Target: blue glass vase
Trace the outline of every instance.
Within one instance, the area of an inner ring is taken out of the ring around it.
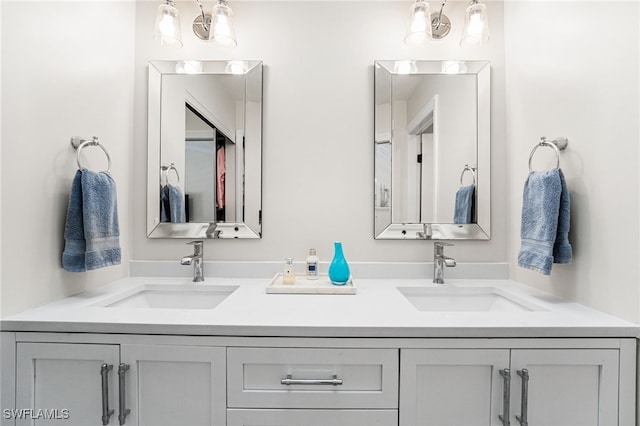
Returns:
[[[334,242],[334,256],[331,263],[329,267],[328,274],[332,284],[337,285],[345,285],[350,277],[350,271],[349,266],[344,256],[343,250],[341,242]]]

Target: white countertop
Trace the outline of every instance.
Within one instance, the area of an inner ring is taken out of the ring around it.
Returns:
[[[98,289],[82,293],[3,319],[2,331],[204,335],[215,336],[355,337],[437,337],[441,338],[462,337],[606,337],[611,338],[638,337],[640,329],[638,325],[550,295],[509,280],[448,280],[445,286],[454,287],[479,286],[501,288],[541,307],[541,311],[503,312],[424,312],[417,309],[398,291],[397,287],[436,287],[430,281],[422,279],[356,279],[357,291],[356,295],[267,294],[265,290],[271,279],[207,278],[201,286],[239,286],[234,292],[213,309],[154,309],[94,306],[123,292],[130,292],[132,288],[145,284],[168,285],[191,284],[191,280],[184,278],[151,278],[135,277],[116,281]]]

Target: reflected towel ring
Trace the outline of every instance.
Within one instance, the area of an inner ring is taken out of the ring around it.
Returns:
[[[568,139],[564,137],[555,138],[551,140],[547,140],[544,136],[540,138],[540,142],[534,146],[530,154],[528,163],[530,173],[532,170],[532,161],[534,154],[539,147],[543,146],[547,146],[553,148],[555,152],[556,156],[556,168],[559,168],[560,164],[560,150],[564,150],[568,144]]]
[[[108,164],[107,168],[106,173],[110,173],[111,167],[111,160],[110,156],[108,152],[104,146],[98,142],[98,137],[93,136],[92,140],[86,140],[82,138],[78,137],[71,137],[71,144],[77,151],[76,158],[79,171],[83,169],[80,159],[81,150],[87,146],[96,146],[100,147],[103,151],[107,158]]]
[[[463,186],[463,179],[465,172],[469,171],[472,175],[473,181],[472,185],[476,185],[476,172],[475,174],[476,168],[472,167],[467,164],[465,164],[465,165],[460,176],[460,186]]]
[[[177,180],[177,186],[181,185],[180,184],[180,177],[177,168],[176,168],[174,163],[170,163],[170,166],[161,165],[161,169],[164,174],[164,177],[167,184],[168,182],[168,173],[167,175],[168,170],[173,170],[175,173]]]

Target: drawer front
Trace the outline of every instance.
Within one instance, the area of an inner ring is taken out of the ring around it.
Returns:
[[[227,426],[352,426],[372,426],[376,425],[383,426],[398,426],[398,410],[330,410],[272,409],[227,409]]]
[[[245,348],[229,347],[227,351],[227,386],[228,406],[234,408],[345,408],[358,409],[363,408],[394,409],[398,408],[398,378],[399,360],[398,349],[345,349],[323,348]]]

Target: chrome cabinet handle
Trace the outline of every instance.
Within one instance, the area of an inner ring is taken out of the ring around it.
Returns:
[[[288,374],[285,378],[281,379],[281,384],[286,386],[295,385],[331,385],[335,386],[343,384],[343,380],[336,377],[338,376],[334,374],[332,379],[293,379],[291,374]]]
[[[124,425],[126,421],[126,417],[130,414],[130,409],[126,409],[125,386],[126,388],[125,374],[127,370],[128,372],[130,366],[121,362],[118,369],[119,383],[119,415],[118,417],[120,425]]]
[[[108,372],[113,369],[113,365],[109,365],[104,362],[101,366],[100,374],[101,374],[102,400],[102,422],[103,426],[109,425],[111,415],[113,415],[114,411],[109,409],[109,401],[108,378]]]
[[[528,426],[528,391],[529,373],[527,369],[523,369],[521,370],[517,370],[517,374],[521,377],[522,384],[521,401],[521,414],[516,416],[516,418],[519,422],[521,426]]]
[[[511,377],[509,369],[503,369],[498,371],[503,378],[503,414],[498,416],[503,426],[510,426],[510,385]]]

